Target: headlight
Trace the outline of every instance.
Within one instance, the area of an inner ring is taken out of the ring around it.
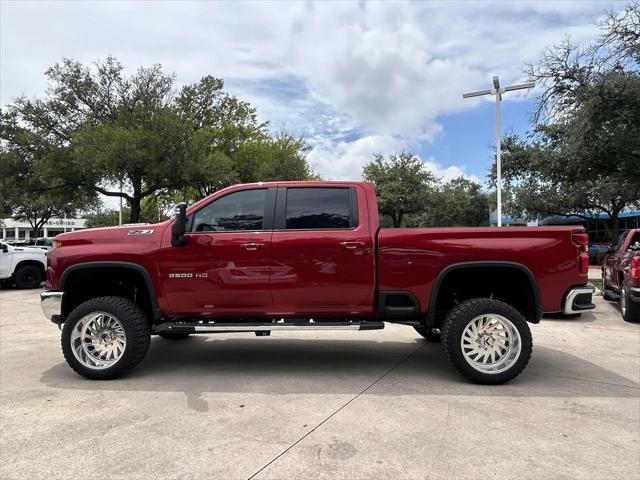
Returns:
[[[53,248],[60,248],[62,246],[62,242],[59,240],[54,240],[53,243]]]

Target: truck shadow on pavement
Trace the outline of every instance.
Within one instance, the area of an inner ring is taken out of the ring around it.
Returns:
[[[528,368],[511,383],[499,386],[474,385],[462,378],[447,361],[439,345],[421,340],[405,342],[381,342],[370,340],[349,340],[261,338],[224,338],[194,336],[182,341],[169,341],[154,337],[149,353],[142,364],[127,377],[112,381],[89,381],[77,375],[63,362],[43,372],[40,382],[52,388],[119,392],[124,391],[185,392],[189,408],[199,411],[208,411],[208,403],[201,395],[208,393],[254,393],[272,395],[301,394],[358,394],[366,390],[367,395],[395,396],[404,395],[446,395],[536,397],[618,397],[637,398],[640,394],[640,385],[598,365],[559,350],[536,346]]]
[[[547,321],[560,322],[574,323],[578,324],[583,323],[590,323],[596,321],[596,315],[591,312],[586,312],[576,316],[570,316],[559,314],[545,314],[542,319],[542,321],[547,322]]]

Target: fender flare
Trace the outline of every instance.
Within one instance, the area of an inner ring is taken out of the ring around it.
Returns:
[[[509,268],[517,270],[524,273],[530,284],[534,297],[534,302],[535,314],[533,319],[526,319],[532,323],[539,323],[542,316],[542,307],[540,301],[540,292],[534,275],[528,267],[520,263],[508,261],[471,261],[469,262],[462,262],[449,265],[440,271],[432,287],[427,319],[429,323],[433,323],[433,319],[435,319],[437,297],[442,283],[446,276],[453,271],[464,269],[477,268]]]
[[[153,319],[156,320],[161,319],[163,315],[157,300],[156,291],[149,273],[144,267],[136,263],[119,261],[94,261],[75,264],[69,267],[62,273],[60,283],[60,289],[64,291],[65,284],[70,274],[77,271],[98,268],[120,268],[129,269],[140,273],[146,285],[151,304]]]

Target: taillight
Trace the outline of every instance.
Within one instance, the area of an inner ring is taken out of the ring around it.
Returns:
[[[640,256],[637,256],[631,259],[631,270],[630,272],[631,276],[631,280],[632,286],[636,287],[640,287]]]
[[[587,252],[588,246],[588,234],[584,233],[574,233],[572,236],[573,243],[579,247],[579,261],[578,261],[580,273],[584,274],[588,274],[589,264],[589,260]]]
[[[574,243],[575,244],[583,249],[584,253],[585,252],[587,251],[588,241],[588,234],[584,233],[575,233],[572,235],[572,239]]]

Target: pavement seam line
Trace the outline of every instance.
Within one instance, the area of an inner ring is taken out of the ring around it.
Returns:
[[[251,480],[266,469],[283,456],[294,447],[302,441],[335,416],[341,411],[365,393],[380,381],[404,363],[411,357],[425,346],[426,342],[414,350],[404,357],[396,364],[380,376],[365,388],[325,418],[314,427],[303,435],[250,476],[246,480]]]
[[[639,390],[640,388],[639,386],[626,385],[622,384],[586,379],[561,375],[545,373],[537,372],[533,371],[528,373],[541,376],[546,376],[571,380],[593,384],[597,384],[613,386],[623,388],[627,388],[632,389]]]

